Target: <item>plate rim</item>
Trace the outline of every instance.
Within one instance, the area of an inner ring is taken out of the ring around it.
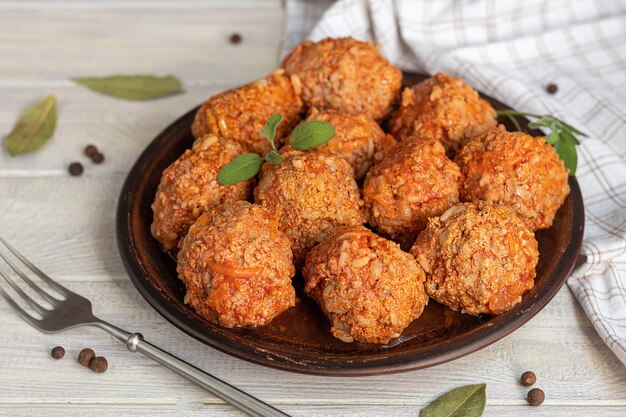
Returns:
[[[254,363],[296,373],[330,376],[363,376],[396,373],[435,366],[468,355],[492,344],[521,327],[542,310],[554,297],[564,284],[576,263],[582,243],[584,231],[584,203],[576,177],[569,177],[570,193],[573,208],[572,221],[572,231],[570,238],[549,279],[550,287],[543,292],[536,291],[532,305],[522,311],[520,302],[510,313],[505,321],[494,318],[491,325],[481,327],[433,346],[428,350],[392,357],[369,358],[365,361],[354,360],[349,362],[324,360],[322,365],[300,362],[295,358],[288,358],[282,355],[256,348],[250,344],[232,346],[229,340],[218,334],[206,334],[195,321],[189,322],[189,316],[185,316],[180,310],[165,308],[170,301],[163,292],[152,284],[150,279],[145,275],[138,260],[136,247],[132,238],[131,222],[132,196],[131,190],[136,190],[145,157],[151,154],[165,142],[171,133],[188,125],[199,106],[184,114],[162,131],[144,150],[134,163],[127,176],[122,187],[117,207],[116,220],[116,233],[118,250],[125,269],[133,285],[154,310],[176,327],[194,338],[229,355]],[[509,108],[496,100],[491,99],[504,108]]]

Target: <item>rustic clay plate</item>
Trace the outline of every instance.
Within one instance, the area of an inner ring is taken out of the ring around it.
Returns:
[[[422,316],[410,324],[399,339],[385,346],[341,342],[330,334],[328,322],[317,306],[303,294],[301,277],[294,280],[298,297],[297,305],[276,318],[269,326],[253,329],[229,329],[221,327],[201,317],[183,302],[184,286],[177,278],[175,261],[150,235],[152,212],[150,208],[162,171],[193,143],[190,127],[197,109],[193,109],[172,124],[153,140],[132,168],[121,192],[117,216],[117,230],[119,251],[131,280],[146,300],[166,319],[185,332],[203,342],[234,356],[271,367],[310,374],[353,376],[399,372],[432,366],[461,357],[489,345],[517,329],[541,310],[557,293],[575,264],[582,240],[584,220],[583,202],[576,179],[570,177],[571,194],[557,213],[553,227],[537,233],[540,254],[535,287],[523,297],[523,301],[509,312],[497,317],[475,317],[453,312],[431,299]],[[406,75],[404,80],[410,84],[423,80],[426,76]],[[508,108],[495,100],[485,97],[497,109]]]

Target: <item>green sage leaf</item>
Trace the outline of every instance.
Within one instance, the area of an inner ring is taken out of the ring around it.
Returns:
[[[265,159],[255,153],[247,153],[238,156],[230,162],[222,167],[218,173],[217,178],[217,182],[222,185],[229,185],[246,181],[255,176],[259,171]]]
[[[480,384],[468,385],[456,388],[442,395],[421,411],[420,417],[482,417],[486,403],[486,384]]]
[[[559,132],[555,131],[551,131],[545,138],[545,140],[548,144],[553,145],[554,145],[559,141],[560,135],[559,137]]]
[[[11,156],[15,156],[26,153],[36,151],[42,147],[53,135],[56,127],[57,119],[56,96],[50,95],[34,104],[21,114],[13,129],[4,139],[4,145]]]
[[[266,154],[265,159],[270,163],[274,165],[278,165],[284,161],[284,157],[277,152],[273,150]]]
[[[563,162],[566,168],[568,168],[570,172],[569,175],[571,176],[575,175],[576,170],[577,166],[577,153],[575,147],[575,145],[563,140],[559,140],[554,146],[556,151],[560,158]]]
[[[579,145],[580,143],[577,138],[573,135],[571,131],[566,128],[567,129],[564,129],[560,132],[562,137],[564,141],[569,143],[573,145]]]
[[[89,77],[72,78],[79,84],[83,85],[94,91],[111,96],[128,100],[148,100],[158,98],[164,96],[182,92],[182,86],[179,80],[173,76],[157,77],[150,75],[114,75],[112,76],[99,78]]]
[[[588,137],[588,135],[577,129],[571,125],[561,120],[559,121],[568,129],[575,134],[579,135],[583,137]]]
[[[266,138],[271,142],[274,149],[275,149],[274,142],[276,131],[278,126],[282,120],[282,114],[273,114],[267,121],[263,128],[263,133]]]
[[[335,133],[335,128],[329,123],[321,121],[313,120],[299,124],[292,132],[291,135],[290,143],[293,148],[300,150],[305,150],[322,145],[332,139]]]

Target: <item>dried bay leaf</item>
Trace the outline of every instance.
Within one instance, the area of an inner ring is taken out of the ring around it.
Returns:
[[[481,384],[467,385],[456,388],[442,395],[421,411],[420,417],[482,417],[486,403],[486,384]]]
[[[81,77],[72,79],[79,84],[83,85],[94,91],[111,96],[128,100],[148,100],[157,98],[182,92],[182,85],[176,77],[172,76],[158,77],[151,75],[114,75],[112,76],[99,78],[95,77]]]
[[[26,153],[36,151],[42,147],[53,135],[56,127],[57,119],[56,96],[50,95],[34,104],[22,113],[11,132],[4,138],[4,145],[11,156],[15,156]]]

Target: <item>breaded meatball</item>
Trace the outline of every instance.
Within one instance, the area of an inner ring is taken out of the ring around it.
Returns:
[[[281,144],[283,140],[299,121],[302,102],[296,94],[288,77],[283,74],[284,70],[277,70],[264,79],[215,95],[202,105],[196,114],[192,129],[193,135],[198,138],[210,133],[236,141],[243,145],[246,151],[262,153],[271,150],[271,145],[262,135],[262,130],[268,118],[274,114],[283,114],[282,122],[278,127],[275,139],[277,144]]]
[[[309,114],[307,120],[316,120],[331,123],[335,129],[335,136],[324,145],[316,148],[317,151],[336,153],[350,163],[355,172],[356,179],[360,180],[364,177],[372,164],[382,158],[387,150],[397,142],[391,135],[385,134],[377,122],[364,114],[352,115],[329,109],[320,111],[314,107]]]
[[[443,146],[437,141],[430,141],[413,138],[397,144],[386,156],[369,171],[363,186],[363,195],[368,222],[378,230],[404,245],[410,247],[417,235],[426,225],[429,218],[440,215],[449,208],[459,202],[459,188],[460,173],[459,168],[447,158]]]
[[[277,222],[266,209],[244,201],[229,201],[200,216],[180,243],[177,271],[186,288],[185,302],[189,304],[201,315],[226,327],[255,326],[265,325],[282,312],[295,305],[295,292],[290,279],[295,275],[289,239],[278,229]]]
[[[308,251],[318,243],[326,239],[337,227],[363,224],[362,202],[352,168],[344,159],[336,155],[317,152],[301,152],[285,146],[280,152],[285,159],[280,165],[263,164],[258,185],[254,191],[256,203],[268,209],[277,219],[280,227],[290,240],[296,266],[301,266]]]
[[[472,201],[483,200],[506,205],[513,209],[530,230],[544,229],[552,225],[555,214],[569,193],[568,171],[552,146],[546,143],[544,137],[533,137],[520,132],[507,132],[502,125],[488,131],[482,135],[470,139],[457,156],[455,160],[461,168],[463,181],[460,190],[460,196],[463,201]]]
[[[460,147],[464,139],[481,133],[496,125],[496,115],[495,111],[488,102],[480,98],[477,92],[460,78],[450,77],[441,72],[426,80],[413,86],[405,88],[402,93],[401,106],[393,113],[390,123],[391,134],[399,140],[414,136],[440,141],[445,147],[449,155],[453,155]]]
[[[475,315],[486,313],[496,315],[506,312],[521,301],[522,295],[533,287],[538,256],[538,244],[533,235],[512,210],[505,206],[483,202],[477,204],[469,203],[456,205],[437,218],[430,219],[427,227],[418,237],[411,251],[426,273],[426,291],[430,297],[454,310]]]
[[[424,272],[411,255],[402,251],[397,244],[378,236],[362,226],[340,228],[334,235],[314,248],[308,255],[303,272],[305,283],[305,292],[318,303],[331,322],[331,331],[335,337],[345,342],[356,341],[370,343],[384,344],[399,336],[409,323],[421,315],[428,300],[423,283],[425,279]]]
[[[194,142],[192,149],[184,152],[176,161],[163,171],[154,201],[151,207],[154,215],[151,230],[153,236],[168,250],[176,248],[179,240],[196,220],[202,214],[212,207],[229,200],[244,200],[250,197],[253,180],[227,186],[219,185],[216,180],[219,169],[244,151],[238,143],[229,140],[219,139],[213,135],[208,135]]]
[[[350,38],[341,38],[335,39],[327,38],[317,42],[305,41],[295,48],[284,59],[281,66],[291,78],[294,87],[300,94],[306,106],[322,109],[333,109],[350,114],[365,114],[376,120],[380,120],[388,114],[401,86],[402,75],[400,70],[395,67],[380,54],[380,48],[368,42],[363,42]]]

